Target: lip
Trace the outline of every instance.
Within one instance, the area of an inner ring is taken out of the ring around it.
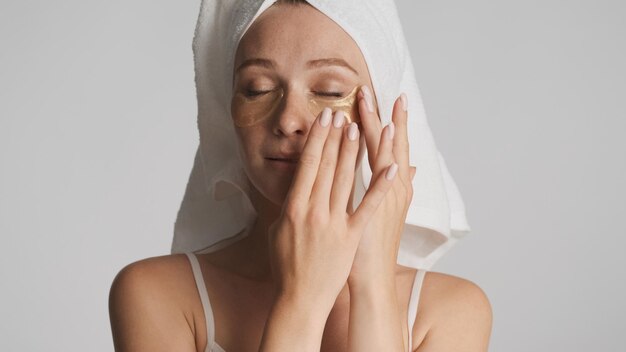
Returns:
[[[294,171],[298,163],[298,159],[292,158],[269,157],[265,158],[270,166],[275,169],[281,171]]]
[[[293,163],[297,163],[299,159],[297,158],[281,158],[275,157],[277,158],[272,158],[268,157],[267,160],[274,161],[286,162]]]
[[[296,163],[299,161],[300,157],[300,153],[296,152],[290,152],[278,151],[274,153],[269,153],[265,154],[265,159],[273,161],[277,161],[290,162]]]

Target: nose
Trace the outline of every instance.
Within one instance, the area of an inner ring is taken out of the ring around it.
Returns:
[[[307,101],[305,96],[291,92],[286,92],[280,106],[272,120],[272,131],[274,135],[279,136],[291,137],[296,135],[305,136],[308,134],[314,119],[307,106]]]

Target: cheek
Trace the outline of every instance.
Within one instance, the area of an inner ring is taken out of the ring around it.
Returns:
[[[283,91],[281,89],[273,91],[254,97],[247,97],[241,93],[237,93],[233,98],[231,102],[231,110],[234,123],[237,127],[246,128],[258,124],[273,115],[278,106],[279,106],[283,96]]]
[[[236,131],[238,141],[238,145],[241,158],[245,165],[255,164],[257,159],[259,158],[259,152],[261,149],[262,138],[258,138],[261,136],[261,131],[257,131],[253,128],[242,128],[244,129],[237,128]]]

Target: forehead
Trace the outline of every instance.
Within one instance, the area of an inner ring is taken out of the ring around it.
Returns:
[[[317,58],[328,57],[334,57],[343,59],[356,68],[361,73],[367,71],[365,61],[359,48],[352,38],[336,23],[312,6],[304,5],[297,6],[285,4],[281,5],[273,5],[262,13],[252,24],[241,40],[236,53],[235,62],[240,62],[249,58],[258,57],[271,58],[280,63],[287,61],[291,64]]]

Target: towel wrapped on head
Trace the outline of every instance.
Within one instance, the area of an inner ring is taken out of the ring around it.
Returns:
[[[235,53],[242,36],[257,17],[277,0],[202,0],[193,42],[200,142],[182,204],[175,225],[171,253],[214,251],[246,236],[257,215],[249,197],[251,187],[238,152],[237,140],[231,115],[232,77]],[[409,104],[408,132],[410,147],[410,164],[417,168],[413,183],[414,196],[408,210],[398,255],[398,264],[427,270],[461,238],[470,231],[462,198],[433,139],[427,120],[409,52],[394,0],[307,0],[309,4],[335,22],[355,41],[362,53],[369,71],[382,125],[389,124],[395,98],[403,92],[407,95]],[[354,207],[360,203],[372,175],[368,162],[361,162],[355,177]]]

